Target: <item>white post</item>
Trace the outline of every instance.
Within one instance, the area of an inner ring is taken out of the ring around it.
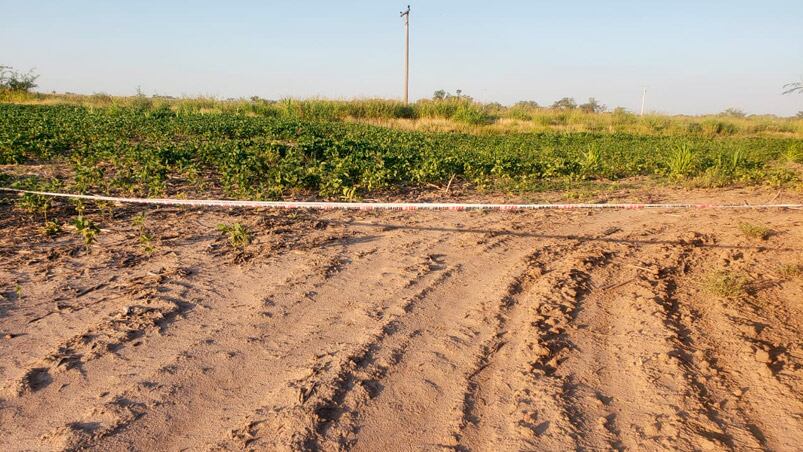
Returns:
[[[404,18],[405,36],[405,44],[404,67],[404,94],[403,98],[405,105],[409,102],[408,94],[409,90],[409,29],[410,9],[410,5],[408,5],[406,11],[401,12],[400,16]]]
[[[642,94],[642,98],[641,107],[640,116],[643,116],[644,114],[645,105],[646,91],[647,91],[646,88],[643,88]]]

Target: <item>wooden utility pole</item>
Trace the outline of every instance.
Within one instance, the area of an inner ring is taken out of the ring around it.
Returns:
[[[405,36],[405,44],[404,67],[404,94],[403,99],[405,104],[408,104],[409,100],[408,94],[409,92],[409,32],[410,10],[410,5],[408,5],[406,10],[401,12],[400,15],[404,20]]]

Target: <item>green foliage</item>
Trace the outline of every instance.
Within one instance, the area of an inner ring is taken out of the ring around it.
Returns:
[[[482,107],[468,102],[460,104],[452,117],[456,121],[466,123],[466,124],[477,125],[490,122],[491,118],[483,109]]]
[[[132,225],[137,228],[139,233],[138,240],[140,246],[145,253],[150,254],[156,249],[154,244],[155,238],[151,231],[146,227],[146,217],[144,212],[137,214],[132,218]]]
[[[243,251],[251,241],[251,235],[247,228],[239,222],[237,222],[230,224],[220,224],[217,226],[217,230],[226,235],[231,246],[236,249]]]
[[[676,178],[681,178],[689,176],[695,171],[695,163],[694,154],[688,144],[683,143],[674,146],[673,150],[668,159],[667,164],[669,171],[669,175]]]
[[[54,236],[58,234],[62,231],[61,225],[57,222],[48,220],[44,224],[41,229],[42,233],[48,236]]]
[[[92,244],[96,239],[97,235],[100,231],[99,227],[91,220],[81,215],[80,215],[74,219],[72,223],[75,228],[77,233],[82,236],[85,244],[88,245]]]
[[[582,174],[585,177],[589,177],[600,174],[604,163],[600,152],[597,148],[592,146],[586,152],[582,154],[582,159],[580,163]]]
[[[544,185],[544,181],[613,180],[636,176],[667,176],[679,180],[706,176],[711,184],[750,183],[788,184],[798,182],[803,149],[800,139],[774,137],[708,136],[702,133],[642,134],[620,132],[618,127],[641,127],[654,118],[639,118],[621,109],[609,114],[614,131],[585,131],[567,133],[552,130],[522,133],[449,133],[406,131],[357,123],[292,117],[297,113],[262,115],[250,111],[210,114],[198,110],[156,107],[114,106],[101,108],[0,104],[0,161],[19,163],[53,163],[68,167],[69,177],[54,182],[13,177],[20,188],[34,187],[75,192],[112,193],[142,196],[216,191],[233,198],[272,199],[304,193],[353,200],[370,191],[431,184],[444,186],[452,176],[479,189],[533,190]],[[416,104],[418,114],[449,115],[467,124],[480,123],[493,117],[484,106],[466,100],[449,99]],[[578,110],[548,112],[523,105],[535,124],[542,117],[561,127],[572,128],[589,116]],[[330,117],[328,110],[289,100],[284,107],[310,117]],[[31,211],[48,210],[49,198],[22,198]],[[373,115],[367,103],[350,107],[355,114]],[[198,100],[198,105],[215,106],[213,102]],[[391,104],[378,103],[378,111]]]
[[[48,196],[42,195],[25,193],[20,196],[16,202],[17,207],[22,209],[29,213],[43,215],[46,222],[48,213],[52,206],[53,202],[53,198]],[[58,180],[52,179],[44,181],[36,177],[30,177],[11,183],[13,188],[36,191],[51,192],[59,190],[60,184]]]

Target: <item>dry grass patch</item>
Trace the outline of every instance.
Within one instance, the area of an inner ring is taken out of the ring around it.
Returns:
[[[755,240],[766,240],[773,235],[773,231],[769,228],[765,226],[752,224],[750,223],[744,222],[739,225],[739,228],[744,235],[748,238]]]
[[[745,294],[747,286],[748,280],[747,276],[740,272],[729,271],[725,270],[720,270],[709,273],[703,281],[703,289],[710,294],[723,298],[734,298]]]
[[[799,263],[787,263],[779,265],[777,272],[779,276],[783,279],[791,279],[798,278],[803,276],[803,264]]]

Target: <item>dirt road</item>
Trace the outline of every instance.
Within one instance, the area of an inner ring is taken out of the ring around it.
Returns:
[[[700,211],[646,211],[483,213],[436,212],[299,214],[158,209],[150,212],[146,224],[155,236],[155,251],[148,255],[138,243],[141,232],[125,211],[103,222],[99,241],[86,251],[74,233],[48,240],[38,235],[7,206],[3,206],[0,318],[0,446],[4,450],[241,450],[565,450],[570,449],[795,450],[803,443],[803,214],[799,211],[750,212]],[[249,226],[255,238],[239,257],[214,226],[237,221]],[[745,234],[743,223],[770,227],[767,240]]]

